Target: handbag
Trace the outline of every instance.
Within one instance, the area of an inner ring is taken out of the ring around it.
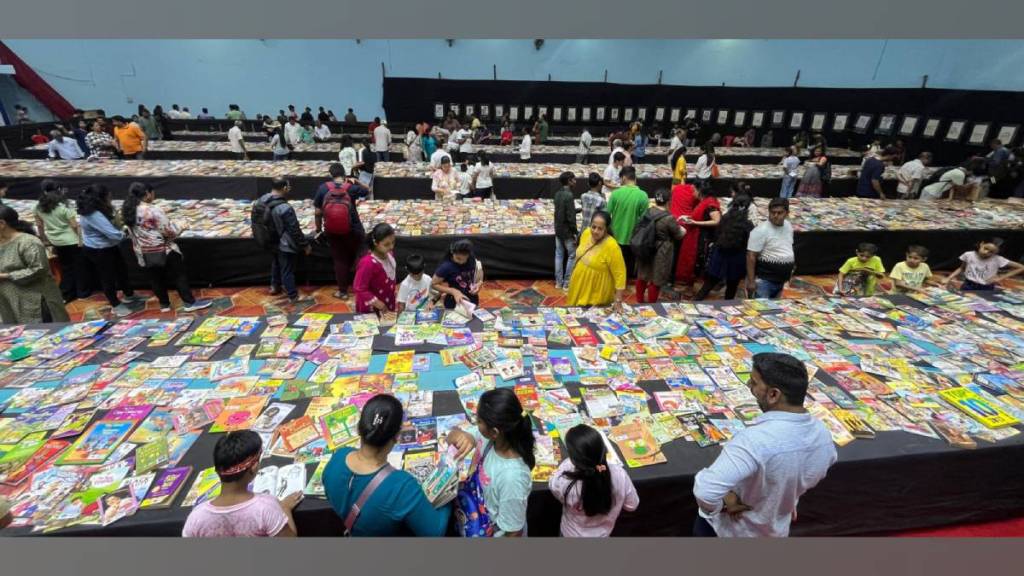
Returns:
[[[718,166],[717,163],[713,163],[711,167],[711,177],[714,178],[720,178],[720,171]]]
[[[378,470],[369,484],[363,489],[356,502],[353,503],[344,521],[344,536],[350,537],[352,529],[367,501],[388,476],[395,470],[390,464],[385,464],[382,468]],[[349,486],[350,490],[355,477],[354,473],[350,480]]]
[[[493,444],[488,443],[471,476],[459,486],[455,501],[454,517],[459,536],[468,538],[491,537],[494,533],[494,526],[487,510],[480,475],[483,463]]]

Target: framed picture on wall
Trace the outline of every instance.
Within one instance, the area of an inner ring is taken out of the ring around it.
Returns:
[[[849,122],[850,114],[848,113],[835,113],[833,116],[832,131],[837,132],[842,132],[846,130]]]
[[[444,103],[434,103],[434,115],[435,119],[443,119],[445,115],[444,108]]]
[[[966,129],[966,120],[952,120],[947,129],[945,140],[953,142],[960,142]]]
[[[797,130],[802,129],[804,125],[804,112],[800,111],[791,112],[789,127],[790,129]]]
[[[781,110],[777,110],[772,112],[771,119],[771,123],[772,127],[784,127],[785,123],[785,111]]]
[[[827,116],[827,113],[821,112],[817,112],[812,114],[810,129],[815,132],[820,132],[824,130],[824,128]]]
[[[991,125],[991,123],[985,122],[974,124],[968,138],[968,144],[978,146],[984,145],[986,141]]]
[[[669,116],[669,121],[674,124],[680,121],[681,108],[671,108]]]
[[[623,120],[627,122],[632,122],[634,118],[634,108],[624,108],[623,111]]]
[[[596,121],[600,122],[604,122],[606,118],[606,107],[602,106],[596,107],[595,117]]]
[[[534,106],[523,106],[523,120],[528,121],[534,120]]]
[[[454,104],[449,104],[449,111],[455,114],[456,118],[460,114],[461,108],[459,104],[456,104],[452,103]]]
[[[592,117],[591,111],[591,107],[583,107],[581,110],[581,122],[590,122]]]
[[[698,111],[694,108],[695,109],[687,109],[685,115],[684,114],[684,119],[692,119],[696,120],[697,118]]]
[[[744,126],[746,122],[747,112],[745,111],[735,111],[733,117],[733,125],[736,127],[740,127]]]
[[[709,109],[704,109],[701,113],[701,117],[700,119],[701,123],[705,124],[710,124],[713,119],[713,110]]]
[[[873,119],[873,114],[858,114],[854,122],[853,131],[859,134],[866,134]]]
[[[755,128],[760,128],[764,126],[766,113],[765,111],[753,111],[751,117],[751,126]]]
[[[929,118],[926,122],[922,131],[921,137],[926,138],[934,138],[938,133],[939,128],[941,119],[937,118]]]
[[[568,122],[577,122],[577,107],[568,107],[566,113]]]
[[[561,122],[563,115],[563,111],[562,107],[554,107],[552,110],[552,120],[555,122]]]
[[[496,104],[494,108],[495,119],[500,119],[504,117],[505,113],[505,105]]]
[[[491,119],[490,112],[490,105],[486,104],[482,104],[479,106],[480,110],[480,114],[481,118],[486,119]]]
[[[465,113],[467,117],[470,117],[474,115],[476,111],[475,105],[471,104],[467,104],[465,107]]]
[[[716,121],[716,125],[723,126],[727,125],[728,121],[729,111],[724,109],[717,112]]]
[[[549,113],[549,108],[546,106],[539,106],[538,109],[538,120],[542,115],[546,118],[550,118]]]
[[[916,115],[905,115],[900,124],[897,134],[904,137],[912,137],[915,133],[919,123],[920,117]]]
[[[619,121],[620,117],[620,108],[614,107],[610,109],[609,115],[609,119],[614,122]]]
[[[884,114],[879,117],[879,121],[875,129],[875,134],[890,135],[894,131],[896,115],[892,114]]]
[[[636,111],[636,116],[639,121],[647,121],[647,107],[638,107]]]
[[[660,122],[664,121],[665,117],[665,107],[657,107],[655,110],[655,121]]]
[[[1002,125],[999,130],[996,137],[1001,141],[1004,146],[1011,146],[1014,142],[1020,127],[1019,125]]]
[[[519,110],[519,106],[509,106],[509,117],[512,122],[516,122],[520,120]]]

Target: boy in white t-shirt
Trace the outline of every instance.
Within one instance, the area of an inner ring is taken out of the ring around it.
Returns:
[[[431,284],[431,277],[424,274],[424,262],[423,257],[417,254],[412,254],[406,258],[406,267],[407,275],[400,285],[398,292],[398,311],[415,310],[422,308],[429,308],[431,304],[430,296]]]
[[[916,292],[922,290],[932,277],[931,270],[925,262],[929,252],[925,247],[918,245],[912,245],[907,248],[905,260],[894,266],[889,276],[893,281],[893,291],[899,293]]]

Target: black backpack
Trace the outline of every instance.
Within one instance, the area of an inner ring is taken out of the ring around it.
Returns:
[[[633,253],[637,260],[644,262],[650,261],[655,255],[657,251],[657,232],[656,225],[658,221],[670,215],[666,212],[662,212],[661,214],[652,219],[648,213],[645,213],[637,225],[630,240],[630,246]]]
[[[273,197],[267,201],[259,200],[253,203],[251,211],[251,227],[252,235],[259,246],[265,250],[271,250],[276,249],[280,241],[281,235],[273,222],[272,213],[275,207],[286,202],[283,198]]]

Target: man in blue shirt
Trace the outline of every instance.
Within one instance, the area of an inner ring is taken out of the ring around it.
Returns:
[[[76,140],[64,137],[64,133],[60,130],[55,129],[50,132],[51,140],[48,144],[48,160],[60,159],[65,160],[76,160],[83,159],[85,155],[79,146]]]
[[[882,152],[880,156],[869,156],[865,161],[862,167],[860,174],[856,192],[857,196],[863,198],[887,198],[882,187],[882,179],[885,168],[885,163],[891,161],[894,152],[888,148]]]

